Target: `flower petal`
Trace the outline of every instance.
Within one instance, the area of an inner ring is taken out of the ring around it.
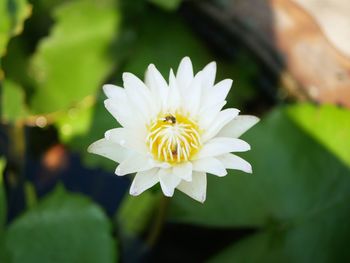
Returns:
[[[164,195],[169,197],[173,196],[174,190],[178,185],[180,183],[181,179],[173,174],[172,173],[172,169],[160,169],[158,173],[158,175],[162,191],[163,191]]]
[[[178,68],[176,76],[177,81],[182,94],[185,94],[189,87],[188,87],[192,81],[194,76],[193,73],[193,68],[192,63],[189,57],[184,57],[181,61]]]
[[[119,99],[113,98],[108,99],[104,101],[104,104],[106,108],[118,122],[119,123],[124,127],[136,127],[140,125],[140,124],[144,122],[142,116],[130,106],[130,103],[125,93],[121,95]]]
[[[206,89],[211,88],[214,84],[216,75],[216,71],[217,67],[216,66],[216,62],[213,61],[204,67],[202,71],[203,72],[202,83],[204,88]]]
[[[158,168],[154,168],[147,171],[138,172],[134,178],[129,191],[131,195],[135,196],[139,195],[146,190],[150,188],[160,181],[157,175],[157,174],[159,170]]]
[[[178,177],[186,181],[191,181],[192,179],[192,163],[190,162],[186,162],[181,164],[173,166],[173,174]]]
[[[223,164],[218,159],[211,157],[207,157],[209,158],[205,158],[193,161],[193,170],[199,172],[204,172],[219,176],[220,177],[227,175],[227,172]]]
[[[138,78],[133,74],[129,73],[125,72],[127,73],[123,73],[123,79],[125,90],[130,102],[132,102],[134,107],[136,107],[145,118],[147,122],[155,113],[154,105],[152,102],[150,91],[144,83]]]
[[[241,158],[233,154],[224,154],[226,155],[219,156],[216,158],[222,162],[226,169],[232,169],[239,170],[243,171],[247,173],[252,173],[252,168],[250,164],[248,162]]]
[[[202,83],[202,72],[198,72],[191,83],[187,90],[183,93],[181,94],[183,99],[183,106],[191,116],[196,118],[199,110],[201,101]]]
[[[225,101],[223,101],[216,104],[201,110],[198,117],[198,123],[200,127],[205,130],[209,128],[210,126],[215,120],[217,116],[220,112],[224,106],[227,102]]]
[[[121,176],[137,172],[144,171],[148,170],[154,167],[152,161],[149,157],[136,153],[132,153],[130,156],[119,164],[116,169],[115,172],[116,175]]]
[[[200,159],[208,157],[216,156],[232,152],[242,152],[250,150],[250,145],[244,141],[239,139],[233,138],[221,137],[217,137],[204,144],[202,148],[199,152],[195,157],[194,160]]]
[[[114,98],[118,99],[122,98],[123,94],[125,94],[125,89],[115,85],[109,84],[105,84],[107,85],[103,85],[103,90],[105,94],[108,98]]]
[[[192,178],[191,182],[182,181],[176,188],[189,196],[194,199],[202,203],[204,202],[206,198],[206,194],[207,182],[206,173],[202,172],[193,172]]]
[[[239,110],[237,109],[229,108],[231,109],[226,109],[222,111],[218,114],[216,119],[214,121],[204,133],[201,138],[203,142],[205,142],[217,135],[224,126],[232,120],[239,114]]]
[[[205,108],[218,103],[225,100],[231,88],[233,80],[229,79],[225,79],[216,84],[214,87],[208,89],[207,88],[203,94],[201,108]]]
[[[169,76],[169,90],[167,100],[167,109],[168,109],[172,112],[174,112],[180,107],[181,103],[181,97],[177,82],[174,74],[172,70],[171,69]]]
[[[242,115],[238,116],[232,120],[219,132],[218,136],[223,137],[232,137],[237,138],[239,137],[253,126],[259,122],[259,118],[255,116],[247,115]]]
[[[120,163],[127,158],[130,153],[131,152],[127,149],[119,145],[120,144],[113,143],[105,139],[100,139],[89,146],[87,150],[89,153],[93,153],[107,158],[112,160],[118,163]]]
[[[145,141],[144,143],[145,134],[144,136],[145,131],[140,130],[136,130],[125,128],[117,128],[106,131],[105,136],[105,138],[109,141],[116,143],[124,147],[137,152],[144,155],[148,153],[148,151]]]
[[[153,64],[150,64],[146,72],[145,79],[146,85],[150,88],[152,95],[155,99],[154,98],[154,102],[160,110],[160,107],[165,106],[168,90],[168,85],[164,78]]]

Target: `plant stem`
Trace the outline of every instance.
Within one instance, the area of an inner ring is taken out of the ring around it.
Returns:
[[[168,206],[169,204],[170,198],[163,196],[162,196],[160,201],[159,203],[159,207],[153,223],[150,230],[146,243],[149,247],[153,247],[156,243],[159,237],[164,225],[167,213]]]

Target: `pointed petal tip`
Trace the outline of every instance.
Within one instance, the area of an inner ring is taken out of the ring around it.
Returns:
[[[183,57],[180,63],[183,62],[191,62],[191,60],[189,56],[184,56],[186,57]]]
[[[93,148],[94,143],[93,143],[89,145],[87,149],[87,152],[90,153],[94,153],[93,150],[94,146]]]
[[[203,204],[204,204],[204,203],[206,199],[206,195],[204,195],[206,194],[202,195],[200,199],[198,199],[199,202]]]
[[[129,191],[129,194],[133,196],[136,196],[140,195],[140,192],[132,186],[131,187]]]
[[[122,168],[121,170],[120,165],[118,165],[115,171],[115,174],[118,176],[122,176],[127,175],[123,172],[125,171],[122,171]]]

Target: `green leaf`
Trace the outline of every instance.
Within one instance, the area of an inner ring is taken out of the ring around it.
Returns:
[[[307,214],[314,209],[320,209],[329,203],[333,196],[338,197],[345,187],[350,193],[349,176],[350,170],[340,162],[325,149],[297,127],[288,117],[285,109],[274,112],[246,134],[243,138],[251,144],[252,150],[242,156],[252,164],[254,174],[250,175],[231,170],[226,177],[220,178],[210,175],[208,177],[208,185],[207,200],[204,205],[189,201],[187,197],[179,193],[174,200],[171,219],[179,221],[204,225],[234,227],[240,226],[253,227],[261,227],[271,222],[279,222]]]
[[[348,206],[350,202],[350,170],[325,148],[302,130],[289,117],[289,108],[273,112],[245,135],[244,139],[251,144],[252,150],[243,156],[252,164],[254,173],[250,175],[237,172],[230,172],[225,178],[219,178],[209,175],[207,200],[205,204],[201,205],[191,201],[183,195],[178,193],[173,203],[171,220],[210,226],[231,227],[255,227],[264,231],[233,245],[216,258],[213,262],[347,262],[349,258],[347,240],[350,235],[348,224],[350,217]]]
[[[21,87],[14,82],[6,79],[3,82],[3,89],[2,104],[1,102],[2,108],[2,115],[3,113],[2,119],[7,122],[13,122],[19,119],[24,118],[27,114],[25,103],[24,93]]]
[[[326,105],[317,107],[309,104],[305,104],[292,107],[289,108],[288,113],[289,117],[297,123],[303,130],[309,134],[325,147],[328,149],[350,167],[350,110],[332,105]]]
[[[6,244],[14,263],[19,262],[59,262],[63,263],[68,262],[97,262],[101,263],[108,262],[115,262],[116,258],[115,251],[116,245],[111,235],[111,227],[107,217],[99,207],[83,196],[67,193],[62,187],[58,187],[55,191],[48,196],[37,206],[27,212],[10,225],[6,238]]]
[[[49,36],[40,42],[38,49],[32,60],[31,69],[38,85],[37,89],[32,99],[31,104],[34,111],[38,113],[51,112],[67,108],[80,101],[85,97],[94,93],[101,85],[103,81],[111,70],[113,65],[112,59],[109,55],[109,49],[112,42],[117,33],[117,29],[119,24],[119,13],[114,7],[114,3],[107,3],[95,1],[76,1],[63,4],[56,9],[54,14],[56,22]]]
[[[348,243],[350,232],[348,225],[350,219],[349,204],[350,197],[349,190],[349,182],[347,182],[347,189],[342,189],[334,196],[330,196],[330,201],[323,204],[323,208],[316,208],[310,211],[308,215],[294,220],[288,225],[281,225],[273,229],[267,229],[259,233],[253,235],[237,243],[230,246],[213,258],[210,262],[237,262],[252,263],[259,262],[263,263],[284,262],[319,262],[323,263],[340,262],[350,262],[350,255],[348,251]]]
[[[148,0],[151,2],[166,10],[173,11],[171,10],[176,10],[179,6],[181,4],[182,0]]]
[[[23,28],[24,21],[31,15],[31,7],[26,0],[4,0],[0,2],[0,15],[1,19],[0,28],[0,58],[6,53],[6,48],[10,38],[19,34],[22,32]],[[0,78],[1,80],[1,75]]]

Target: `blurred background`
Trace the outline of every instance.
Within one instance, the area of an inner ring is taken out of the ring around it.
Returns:
[[[89,0],[0,0],[0,79],[1,83],[0,170],[0,262],[97,262],[101,263],[130,262],[350,262],[350,9],[350,2],[345,0]],[[208,175],[207,201],[201,205],[178,191],[172,199],[163,198],[158,185],[138,197],[131,197],[128,193],[131,178],[114,176],[115,162],[86,152],[89,144],[103,137],[104,131],[119,126],[104,108],[101,88],[106,82],[121,85],[122,72],[129,71],[142,78],[148,64],[154,63],[167,79],[170,67],[176,69],[183,56],[191,56],[196,72],[213,60],[218,64],[217,80],[232,78],[234,83],[226,106],[239,108],[242,114],[253,114],[261,117],[261,122],[242,137],[252,145],[252,151],[240,155],[253,165],[253,176],[232,170],[224,179]]]

